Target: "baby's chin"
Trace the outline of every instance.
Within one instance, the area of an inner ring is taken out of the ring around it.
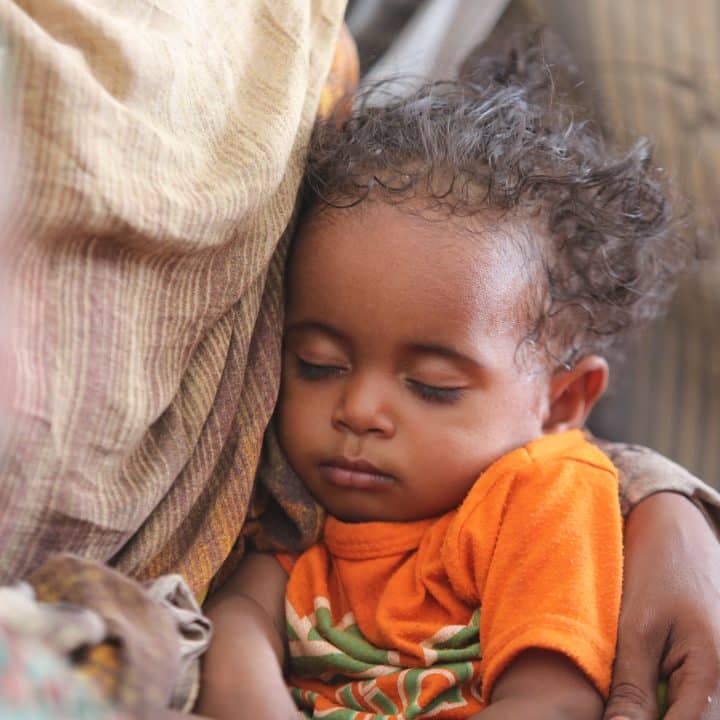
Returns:
[[[358,524],[380,522],[399,522],[403,520],[394,516],[394,513],[381,513],[364,510],[358,508],[336,507],[329,506],[320,501],[327,513],[336,519],[349,524]]]
[[[387,506],[379,510],[353,507],[333,507],[319,501],[325,508],[327,513],[336,519],[345,523],[352,524],[385,523],[408,523],[430,519],[442,516],[448,511],[436,512],[413,511],[405,507],[405,512],[401,512],[395,507]]]

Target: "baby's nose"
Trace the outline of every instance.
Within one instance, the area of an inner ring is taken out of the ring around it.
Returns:
[[[335,428],[342,431],[349,431],[357,435],[372,433],[386,437],[394,435],[395,429],[387,391],[383,389],[383,384],[377,378],[360,376],[349,379],[334,411],[332,421]]]

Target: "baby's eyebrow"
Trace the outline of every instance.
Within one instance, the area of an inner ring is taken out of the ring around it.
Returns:
[[[285,329],[285,333],[310,332],[319,332],[330,336],[342,341],[346,341],[346,335],[332,325],[323,322],[312,320],[301,320],[287,325]]]
[[[437,343],[412,343],[407,347],[411,352],[420,354],[437,355],[450,359],[465,365],[469,365],[477,367],[484,367],[480,359],[468,355],[453,347]]]

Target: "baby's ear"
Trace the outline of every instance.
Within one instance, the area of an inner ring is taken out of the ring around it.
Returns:
[[[543,424],[544,433],[559,432],[570,429],[582,427],[589,413],[607,387],[609,372],[607,361],[602,357],[595,355],[584,356],[571,370],[559,369],[550,380],[548,412]]]

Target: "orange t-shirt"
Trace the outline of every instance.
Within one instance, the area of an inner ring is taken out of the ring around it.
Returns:
[[[608,691],[615,646],[622,580],[622,532],[616,472],[610,461],[577,430],[546,436],[500,458],[480,476],[460,507],[438,518],[409,522],[344,523],[329,517],[322,541],[294,560],[283,555],[278,558],[290,572],[286,602],[293,696],[306,716],[348,720],[407,718],[468,718],[486,706],[496,679],[509,662],[526,648],[544,648],[564,654],[576,664],[605,697]]]

